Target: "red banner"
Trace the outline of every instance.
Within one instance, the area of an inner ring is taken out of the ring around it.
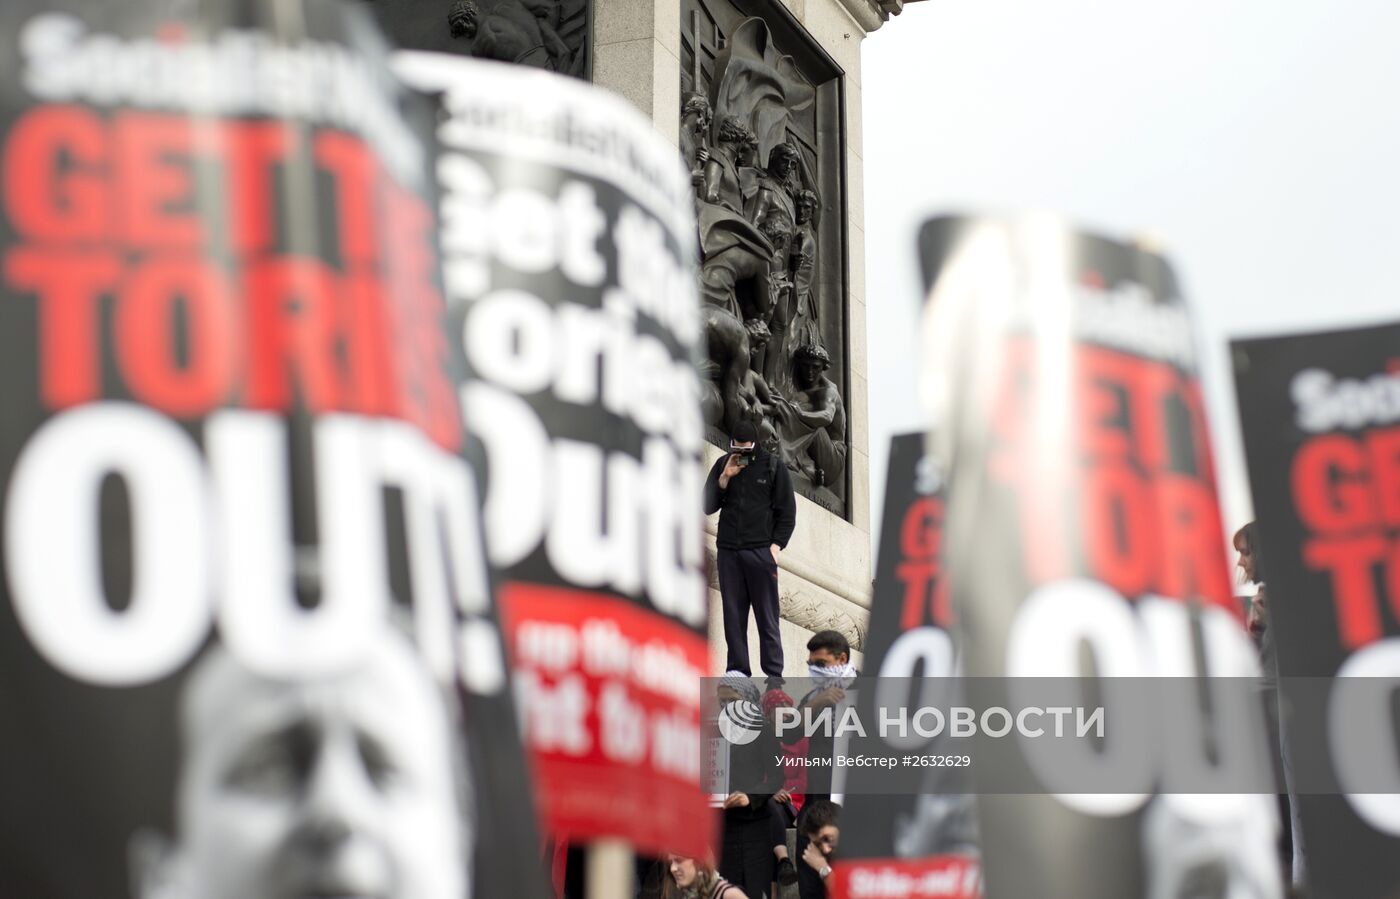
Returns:
[[[500,591],[503,618],[520,687],[527,692],[525,734],[535,753],[536,793],[541,812],[560,838],[567,840],[604,832],[623,837],[645,852],[705,855],[713,835],[696,823],[714,820],[704,795],[694,790],[700,767],[700,681],[708,661],[707,643],[691,631],[608,594],[516,583]]]
[[[981,867],[977,858],[961,856],[940,856],[921,859],[864,859],[834,864],[828,886],[833,899],[980,899]]]

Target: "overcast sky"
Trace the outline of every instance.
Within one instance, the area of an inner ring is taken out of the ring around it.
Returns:
[[[1111,235],[1152,234],[1177,268],[1206,348],[1204,369],[1227,530],[1248,521],[1251,510],[1225,347],[1232,337],[1400,319],[1400,69],[1400,3],[1382,0],[1264,2],[1260,0],[1180,0],[1153,4],[1104,0],[922,0],[867,38],[863,49],[864,155],[873,525],[878,531],[889,435],[921,428],[914,386],[919,285],[913,243],[918,223],[931,212],[1048,209]]]

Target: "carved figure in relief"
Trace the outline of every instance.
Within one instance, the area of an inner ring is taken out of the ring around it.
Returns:
[[[779,211],[786,215],[788,222],[795,221],[796,215],[790,180],[797,167],[800,157],[800,151],[792,142],[786,142],[774,148],[770,154],[767,169],[759,176],[756,201],[751,218],[761,226],[770,213]]]
[[[749,131],[739,118],[730,116],[720,122],[717,147],[712,150],[706,166],[703,197],[698,216],[702,251],[701,292],[706,302],[726,309],[742,322],[746,315],[741,311],[737,290],[741,282],[756,279],[765,282],[749,292],[753,304],[762,306],[753,311],[768,317],[769,304],[767,280],[774,251],[773,246],[744,214],[738,174],[739,153]]]
[[[775,302],[782,298],[787,287],[784,266],[787,232],[781,227],[768,229],[772,238],[782,238],[784,250],[779,250],[766,235],[732,209],[739,202],[737,181],[734,177],[735,146],[743,139],[742,125],[735,120],[721,123],[719,150],[711,155],[707,171],[706,194],[699,213],[703,254],[701,280],[709,358],[714,368],[709,373],[717,383],[721,401],[719,410],[712,406],[709,423],[721,426],[727,433],[739,420],[757,420],[762,414],[744,387],[752,366],[752,350],[744,320],[757,319],[767,324]]]
[[[814,191],[802,188],[795,197],[796,223],[789,246],[793,287],[790,311],[786,321],[782,347],[779,353],[780,367],[776,373],[770,376],[770,382],[781,383],[781,389],[790,390],[793,364],[802,346],[823,346],[815,287],[816,265],[818,246],[814,218],[820,200]]]
[[[449,32],[455,39],[469,40],[475,37],[479,29],[480,15],[480,10],[474,0],[455,0],[449,14]]]
[[[516,63],[580,77],[588,72],[590,0],[362,0],[372,11],[394,44],[407,49],[451,53]]]
[[[697,198],[702,197],[705,181],[705,170],[710,157],[709,138],[713,117],[712,109],[708,100],[703,94],[693,93],[686,97],[682,110],[682,123],[680,137],[683,158],[691,172],[691,180],[696,189]]]
[[[759,436],[759,442],[768,452],[780,453],[781,443],[776,424],[776,406],[780,397],[774,393],[758,370],[758,360],[770,342],[770,333],[766,323],[762,319],[754,318],[745,322],[750,348],[750,368],[746,374],[743,389],[744,397],[752,409]]]
[[[547,0],[538,0],[529,6],[521,0],[499,0],[478,24],[472,47],[472,55],[482,58],[521,64],[558,72],[568,72],[571,60],[570,50],[549,23],[551,11],[555,7]]]
[[[846,412],[838,388],[824,374],[830,363],[829,353],[818,344],[799,348],[794,364],[795,390],[791,399],[779,401],[779,427],[784,453],[791,468],[808,479],[816,487],[835,488],[843,478],[848,447],[846,443]]]

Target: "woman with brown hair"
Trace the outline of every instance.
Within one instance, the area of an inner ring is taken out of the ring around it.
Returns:
[[[1260,682],[1273,765],[1288,792],[1279,794],[1279,805],[1282,822],[1279,845],[1287,882],[1300,886],[1305,880],[1306,865],[1303,838],[1298,819],[1298,803],[1293,788],[1292,759],[1281,725],[1283,713],[1278,687],[1279,672],[1276,640],[1266,588],[1266,573],[1257,521],[1250,521],[1233,535],[1232,543],[1239,555],[1237,566],[1244,580],[1257,588],[1249,607],[1246,626],[1259,647],[1261,673]]]
[[[662,899],[748,899],[741,889],[732,885],[708,866],[693,858],[675,855],[666,856],[667,863],[661,894]]]

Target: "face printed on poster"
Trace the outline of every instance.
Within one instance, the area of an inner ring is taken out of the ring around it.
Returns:
[[[179,702],[180,768],[177,778],[175,835],[142,832],[131,844],[140,899],[185,896],[224,897],[328,895],[424,897],[428,899],[456,899],[466,894],[471,836],[464,817],[463,757],[454,753],[453,731],[459,725],[442,691],[426,671],[408,639],[391,629],[362,663],[344,674],[293,681],[260,678],[221,647],[205,654],[187,680]]]

